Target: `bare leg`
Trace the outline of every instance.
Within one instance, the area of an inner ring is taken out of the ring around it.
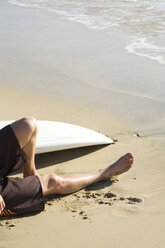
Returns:
[[[35,154],[36,140],[37,136],[37,132],[38,130],[36,121],[34,118],[30,117],[31,118],[24,118],[17,121],[11,124],[11,126],[15,134],[24,153],[26,157],[27,162],[24,166],[23,169],[23,173],[24,177],[26,177],[32,175],[36,175],[37,173],[35,166],[35,160],[34,162]]]
[[[102,169],[95,173],[91,174],[82,174],[63,176],[51,175],[39,176],[41,183],[44,195],[55,194],[67,194],[72,193],[81,189],[89,185],[105,179],[113,177],[113,176],[121,174],[125,172],[131,168],[134,160],[132,154],[128,153],[122,157],[117,161],[113,164],[104,169]]]

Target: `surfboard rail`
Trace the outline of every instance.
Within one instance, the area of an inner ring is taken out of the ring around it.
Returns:
[[[108,137],[102,134],[90,129],[72,124],[62,122],[58,122],[42,120],[38,120],[37,122],[39,128],[36,145],[36,154],[37,154],[56,151],[69,149],[89,146],[100,145],[106,145],[114,143],[114,141]],[[7,125],[11,124],[14,120],[8,120],[4,121],[0,121],[0,129]]]

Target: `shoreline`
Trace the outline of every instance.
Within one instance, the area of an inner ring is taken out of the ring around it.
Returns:
[[[37,119],[44,120],[67,122],[69,119],[71,124],[80,125],[88,128],[93,129],[98,132],[104,132],[105,135],[110,135],[107,133],[109,129],[113,130],[111,137],[121,132],[123,125],[124,129],[128,130],[128,127],[125,126],[116,119],[109,115],[104,111],[93,107],[89,105],[85,105],[66,99],[56,98],[22,89],[17,89],[13,87],[4,86],[0,84],[1,106],[2,110],[6,108],[11,111],[3,111],[1,114],[1,120],[18,119],[24,116],[33,116]],[[19,105],[22,103],[22,106]]]

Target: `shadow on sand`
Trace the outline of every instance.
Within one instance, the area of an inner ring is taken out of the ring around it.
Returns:
[[[79,148],[65,150],[53,152],[41,154],[36,155],[36,165],[37,169],[38,169],[54,165],[66,162],[77,158],[82,157],[89,154],[101,149],[105,147],[107,145],[101,145],[97,146],[94,146]]]

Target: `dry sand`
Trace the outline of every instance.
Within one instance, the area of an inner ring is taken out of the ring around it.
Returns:
[[[45,96],[6,87],[1,85],[0,92],[1,120],[12,119],[16,119],[25,116],[34,116],[38,119],[43,119],[68,122],[88,127],[108,135],[118,140],[115,144],[105,147],[98,147],[69,150],[40,155],[36,159],[36,165],[40,174],[51,173],[55,173],[60,174],[93,172],[111,163],[130,150],[134,154],[135,160],[133,168],[126,173],[118,177],[118,181],[108,181],[99,183],[78,192],[74,194],[63,197],[51,197],[46,200],[46,208],[44,212],[34,215],[8,219],[2,219],[0,222],[0,247],[98,247],[108,247],[137,248],[142,247],[164,248],[164,239],[165,217],[164,209],[165,205],[164,194],[164,179],[165,175],[164,164],[164,140],[159,140],[149,137],[134,137],[132,131],[117,120],[113,119],[102,111],[82,105],[56,99]]]

